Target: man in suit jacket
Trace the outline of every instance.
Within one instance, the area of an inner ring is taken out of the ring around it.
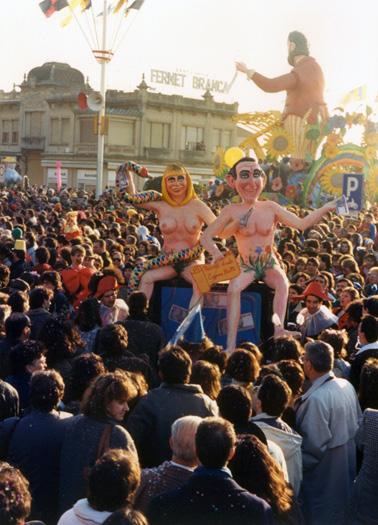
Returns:
[[[378,358],[378,319],[372,315],[365,315],[358,326],[358,339],[361,346],[356,352],[351,361],[351,365],[350,380],[358,392],[359,387],[361,370],[364,364],[370,357],[374,357]]]
[[[272,512],[270,507],[265,501],[250,493],[241,487],[233,480],[227,464],[235,452],[236,435],[231,423],[221,418],[210,417],[201,421],[196,434],[196,452],[201,465],[195,471],[187,483],[178,489],[158,496],[152,500],[149,509],[148,516],[151,525],[203,525],[211,523],[213,525],[252,525],[263,525],[272,523]]]

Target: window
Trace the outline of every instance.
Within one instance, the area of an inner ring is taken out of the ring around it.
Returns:
[[[2,144],[10,144],[11,132],[11,120],[2,120]]]
[[[230,147],[231,145],[231,131],[229,130],[213,129],[213,131],[212,138],[213,136],[212,145],[213,151],[214,153],[217,147],[222,147],[226,149]]]
[[[59,144],[60,144],[60,119],[58,118],[51,118],[50,123],[50,144],[54,145]]]
[[[221,145],[226,149],[230,147],[231,145],[231,131],[229,130],[223,130],[222,137],[222,141]]]
[[[80,143],[95,143],[97,139],[97,137],[94,133],[94,123],[93,119],[80,119]]]
[[[41,137],[42,133],[42,122],[43,112],[37,111],[33,111],[35,112],[29,111],[31,112],[25,112],[25,137]]]
[[[117,120],[110,120],[109,126],[108,143],[114,145],[129,146],[133,146],[135,143],[135,121]]]
[[[200,127],[183,126],[182,131],[181,149],[191,151],[205,151],[204,136],[204,128]]]
[[[149,138],[149,146],[153,148],[164,148],[168,149],[170,140],[170,124],[166,123],[162,123],[150,122]]]
[[[11,138],[11,143],[14,144],[18,144],[19,140],[19,120],[17,119],[13,119],[11,122],[11,127],[12,131]]]
[[[70,119],[68,118],[62,118],[61,121],[61,143],[64,145],[68,145],[70,144],[71,136],[70,123]]]

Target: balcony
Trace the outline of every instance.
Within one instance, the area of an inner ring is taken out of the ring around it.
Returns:
[[[109,155],[131,154],[135,154],[135,145],[117,145],[110,144],[106,145],[106,154]]]
[[[45,137],[25,137],[21,138],[21,148],[25,150],[28,150],[41,151],[45,149]]]
[[[206,150],[204,143],[187,143],[185,150],[180,150],[179,154],[180,162],[181,160],[184,164],[188,162],[209,162],[209,154]]]

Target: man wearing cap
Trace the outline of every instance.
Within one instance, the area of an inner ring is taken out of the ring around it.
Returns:
[[[298,314],[297,321],[301,326],[300,328],[303,338],[308,337],[316,338],[322,330],[337,325],[338,320],[337,316],[332,313],[330,309],[323,304],[324,300],[328,303],[329,299],[321,284],[317,281],[311,281],[306,288],[301,296],[305,301],[305,308]]]
[[[128,316],[130,310],[124,300],[117,298],[118,284],[116,277],[112,275],[103,275],[98,282],[95,296],[100,302],[100,315],[102,322],[102,326],[125,320]]]
[[[24,239],[16,239],[14,248],[12,252],[12,263],[10,267],[10,278],[15,279],[21,276],[26,270],[26,264],[25,260],[26,256],[26,243]]]

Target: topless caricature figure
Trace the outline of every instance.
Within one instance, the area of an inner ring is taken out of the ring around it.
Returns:
[[[164,240],[163,252],[167,257],[193,249],[194,255],[181,262],[178,256],[178,262],[145,271],[141,278],[139,290],[145,293],[148,299],[151,298],[155,282],[175,278],[178,274],[193,285],[193,292],[190,307],[194,305],[200,298],[200,293],[194,281],[190,271],[190,267],[204,262],[204,256],[200,252],[200,241],[201,231],[204,224],[208,225],[215,220],[215,216],[208,206],[198,198],[194,190],[191,178],[185,167],[177,164],[171,164],[165,169],[162,181],[162,194],[161,199],[153,202],[145,202],[138,206],[153,211],[158,215],[160,229]],[[128,171],[129,183],[129,191],[131,195],[135,194],[135,187],[132,174]]]
[[[303,218],[298,217],[275,202],[258,200],[263,189],[266,177],[255,159],[248,157],[244,157],[234,164],[227,176],[227,183],[238,192],[242,203],[227,205],[221,212],[219,216],[205,231],[202,238],[202,244],[212,256],[214,262],[220,259],[223,255],[214,242],[213,238],[220,235],[224,238],[235,236],[240,258],[241,274],[230,281],[227,292],[227,351],[231,352],[235,350],[240,313],[240,294],[251,283],[256,280],[263,280],[268,286],[274,290],[273,311],[279,317],[280,325],[275,325],[275,337],[282,335],[287,304],[289,283],[285,271],[281,268],[274,249],[274,234],[278,223],[294,228],[304,230],[310,227],[317,222],[328,212],[335,208],[335,202],[328,203],[321,208],[313,211]]]

